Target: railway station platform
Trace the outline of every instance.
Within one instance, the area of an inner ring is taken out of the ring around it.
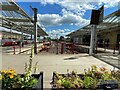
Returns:
[[[84,69],[88,69],[89,68],[93,65],[96,65],[98,67],[105,67],[109,70],[111,70],[118,69],[118,68],[111,64],[107,63],[103,61],[99,58],[93,57],[95,56],[90,56],[86,53],[72,54],[66,54],[68,53],[60,54],[61,53],[56,54],[56,50],[57,50],[54,44],[51,44],[50,48],[48,50],[44,50],[39,53],[36,55],[34,55],[33,62],[33,66],[37,61],[38,63],[38,68],[37,73],[40,73],[38,72],[43,71],[44,79],[43,78],[44,88],[51,88],[50,82],[52,81],[52,76],[54,71],[58,72],[59,73],[67,73],[68,70],[70,72],[74,70],[78,72],[76,73],[84,73]],[[14,68],[17,73],[23,73],[24,71],[25,62],[26,63],[28,63],[30,55],[26,53],[22,54],[18,54],[12,55],[14,54],[8,54],[2,53],[2,69]],[[111,57],[108,54],[108,56],[104,56],[104,60],[105,58],[107,61],[111,58],[111,62],[120,59],[116,56]],[[102,56],[106,54],[98,54]],[[114,63],[118,63],[119,62],[114,62]],[[113,57],[114,59],[113,61],[112,59]]]

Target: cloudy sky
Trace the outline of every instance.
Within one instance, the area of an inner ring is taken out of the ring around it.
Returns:
[[[29,0],[25,2],[18,2],[18,3],[31,17],[33,14],[33,13],[29,6],[31,5],[33,7],[38,9],[38,15],[37,13],[38,19],[38,23],[51,37],[55,37],[57,35],[61,36],[62,34],[63,36],[69,33],[79,29],[86,25],[88,25],[90,22],[91,14],[91,10],[94,9],[99,9],[103,4],[105,8],[104,15],[105,16],[117,10],[118,10],[118,4],[119,0],[34,0],[34,3],[33,0]]]

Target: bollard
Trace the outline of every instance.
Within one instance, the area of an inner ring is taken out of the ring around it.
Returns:
[[[13,46],[14,51],[13,54],[15,54],[15,46]]]
[[[58,41],[56,42],[57,46],[56,44],[57,50],[56,54],[58,54]]]
[[[115,46],[114,44],[114,49],[113,54],[115,54]]]
[[[21,46],[20,44],[20,49],[19,53],[21,53]]]
[[[73,44],[72,42],[71,47],[72,54],[74,54],[74,42]]]
[[[61,54],[63,54],[64,50],[64,42],[61,42]]]
[[[104,50],[106,53],[106,44],[104,43],[103,47],[104,45]]]
[[[120,41],[119,43],[119,55],[120,53]]]

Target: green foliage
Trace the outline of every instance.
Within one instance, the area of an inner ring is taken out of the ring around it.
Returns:
[[[54,72],[55,74],[53,86],[57,87],[58,88],[79,88],[83,89],[81,88],[92,89],[96,89],[98,85],[99,85],[101,81],[113,80],[117,80],[119,84],[119,88],[120,86],[120,73],[119,69],[118,71],[109,71],[104,67],[99,68],[94,65],[95,66],[90,66],[92,67],[87,70],[85,68],[85,73],[83,74],[79,74],[83,77],[81,77],[76,73],[78,72],[73,71],[70,73],[67,72],[67,74],[62,75],[55,72]]]
[[[60,36],[59,41],[64,41],[64,36]]]
[[[90,76],[84,76],[84,82],[85,88],[90,88],[91,87],[91,83],[92,79]]]
[[[98,81],[96,79],[89,76],[84,76],[84,81],[83,79],[84,85],[84,87],[87,88],[96,88],[98,83]]]
[[[36,62],[34,68],[34,73],[36,73],[38,68],[38,62]]]
[[[70,88],[71,84],[69,79],[65,79],[62,84],[64,88]]]
[[[25,89],[30,88],[31,88],[37,84],[38,80],[31,76],[27,77],[29,76],[25,76],[21,78],[20,81],[21,87],[19,88],[27,88]]]
[[[21,87],[22,88],[31,88],[37,84],[38,80],[35,78],[31,76],[32,70],[33,66],[32,68],[32,64],[33,60],[32,62],[34,55],[34,49],[32,46],[31,53],[29,61],[29,62],[28,66],[26,62],[25,65],[25,71],[24,75],[21,79],[20,81]],[[38,62],[36,62],[34,69],[35,74],[36,73],[37,67]]]
[[[79,88],[83,87],[83,83],[79,76],[77,74],[77,72],[76,74],[73,70],[71,74],[64,75],[66,76],[59,75],[59,74],[55,72],[55,85],[60,88]],[[70,76],[69,77],[69,75],[70,75]]]

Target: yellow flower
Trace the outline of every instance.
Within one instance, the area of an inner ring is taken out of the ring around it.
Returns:
[[[14,72],[14,76],[17,76],[16,72],[15,74]]]
[[[8,72],[9,74],[17,76],[15,75],[17,75],[13,69],[9,69]]]
[[[10,78],[12,79],[14,76],[13,75],[9,75]]]
[[[8,72],[5,70],[0,71],[3,73],[4,73]]]
[[[13,69],[9,69],[8,72],[14,72],[14,70]]]

